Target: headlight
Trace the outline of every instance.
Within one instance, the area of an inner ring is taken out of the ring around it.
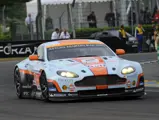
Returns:
[[[125,74],[130,74],[136,71],[135,70],[133,67],[127,67],[122,70],[122,74],[127,75]]]
[[[71,78],[75,78],[80,77],[78,75],[72,72],[66,71],[57,71],[57,74],[63,77]]]

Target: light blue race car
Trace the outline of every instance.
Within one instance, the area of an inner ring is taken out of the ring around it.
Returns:
[[[116,55],[107,45],[97,40],[93,40],[74,39],[70,40],[63,40],[44,43],[40,45],[35,53],[24,60],[15,65],[14,74],[14,81],[18,98],[30,98],[41,99],[46,101],[51,100],[69,100],[91,98],[114,97],[125,97],[129,96],[137,98],[145,95],[144,74],[141,65],[137,62],[130,61],[119,58],[117,55],[121,55],[125,54],[125,51],[121,49],[116,49]]]

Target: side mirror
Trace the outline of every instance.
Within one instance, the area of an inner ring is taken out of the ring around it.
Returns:
[[[38,58],[38,55],[30,55],[29,58],[30,61],[38,60],[39,56]]]
[[[124,55],[125,54],[125,50],[123,49],[116,49],[116,54],[119,55]]]

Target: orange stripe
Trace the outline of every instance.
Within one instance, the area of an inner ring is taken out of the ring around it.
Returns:
[[[139,87],[140,82],[140,78],[145,75],[142,73],[138,75],[138,79],[137,86],[135,87]]]
[[[20,69],[19,72],[26,74],[34,75],[34,73],[30,71],[26,70],[24,70]]]
[[[48,82],[53,83],[58,91],[58,92],[62,92],[62,91],[58,84],[55,80],[47,80]]]
[[[90,69],[93,73],[95,76],[106,75],[108,74],[107,69],[105,67],[101,67],[95,68],[97,67],[93,68],[90,68]]]
[[[58,91],[58,92],[62,92],[62,91],[58,84],[55,80],[46,80],[49,82],[54,84]]]
[[[90,66],[89,68],[95,76],[106,75],[108,74],[107,68],[105,67],[91,67],[91,64],[92,65],[105,64],[104,60],[102,58],[98,57],[93,57],[91,58],[77,58],[73,59],[87,66]],[[98,62],[94,61],[96,62],[86,63],[82,61],[84,60],[88,60],[86,59],[98,60]]]
[[[57,82],[56,81],[52,81],[56,88],[57,88],[58,92],[62,92],[62,91]]]
[[[72,41],[74,42],[69,42],[57,44],[52,45],[45,47],[48,48],[59,47],[63,46],[74,45],[81,45],[94,44],[103,44],[99,42],[82,42],[84,41],[78,42],[76,42]]]
[[[108,89],[108,85],[97,85],[96,88],[98,90]]]

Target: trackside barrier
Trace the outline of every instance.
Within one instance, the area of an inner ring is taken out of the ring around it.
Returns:
[[[55,41],[55,40],[31,40],[29,41],[9,41],[11,42],[5,41],[0,41],[0,58],[18,57],[27,57],[32,54],[34,53],[34,52],[40,44],[47,42]],[[102,41],[105,43],[114,51],[117,49],[124,49],[125,47],[125,46],[122,42],[118,40],[110,39],[110,41]],[[59,40],[56,40],[56,42],[57,41]],[[117,42],[118,41],[120,42]]]
[[[5,42],[0,42],[0,56],[1,58],[16,57],[26,57],[33,53],[34,53],[34,52],[40,44],[44,43],[45,42],[46,42],[47,41],[40,41],[36,40],[37,41],[17,41],[7,42],[3,41]],[[47,42],[52,41],[50,40],[46,40],[48,41]]]

